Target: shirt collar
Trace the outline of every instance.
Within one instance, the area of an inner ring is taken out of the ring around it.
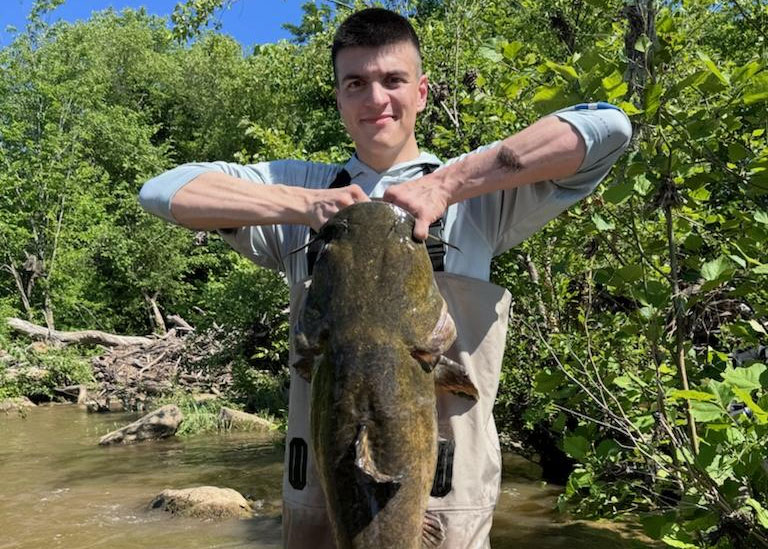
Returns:
[[[377,172],[359,159],[355,153],[343,167],[349,174],[352,180],[364,174],[368,176],[376,177],[377,179],[385,177],[401,177],[405,175],[410,171],[417,171],[413,169],[425,165],[432,165],[438,167],[442,165],[442,161],[432,154],[427,152],[421,152],[417,158],[394,165],[387,170],[381,173]]]

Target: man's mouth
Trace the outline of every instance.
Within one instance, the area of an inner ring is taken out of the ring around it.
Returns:
[[[382,125],[386,123],[391,120],[395,120],[395,115],[387,114],[385,115],[381,115],[363,118],[361,119],[363,123],[378,125]]]

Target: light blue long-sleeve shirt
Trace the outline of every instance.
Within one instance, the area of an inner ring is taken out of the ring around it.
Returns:
[[[586,156],[578,172],[572,176],[556,181],[546,181],[482,195],[450,206],[444,217],[444,238],[462,251],[447,248],[444,271],[484,280],[489,280],[491,259],[523,241],[571,205],[590,194],[605,176],[629,143],[632,131],[630,122],[622,111],[610,105],[600,103],[578,105],[553,114],[572,125],[582,137],[586,145]],[[424,152],[417,158],[394,166],[382,173],[377,172],[353,156],[344,166],[292,160],[279,160],[249,165],[221,162],[185,164],[161,174],[145,183],[140,193],[140,204],[149,212],[175,223],[170,206],[176,192],[202,172],[217,171],[260,184],[293,185],[316,189],[327,188],[342,168],[349,172],[352,181],[372,197],[381,197],[389,186],[422,176],[425,164],[438,168],[461,160],[467,156],[497,146],[497,142],[442,163],[435,155]],[[305,244],[309,237],[309,228],[301,225],[266,225],[243,227],[223,237],[239,252],[262,266],[284,272],[290,285],[307,277],[306,254],[288,254]]]

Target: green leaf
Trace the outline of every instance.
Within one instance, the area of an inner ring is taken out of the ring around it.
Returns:
[[[645,35],[643,34],[636,42],[634,46],[634,50],[641,52],[646,52],[651,43],[650,39]]]
[[[603,194],[603,198],[607,201],[613,204],[620,204],[629,197],[632,193],[634,186],[632,181],[626,180],[608,188]]]
[[[683,242],[683,246],[687,249],[692,251],[696,251],[700,249],[704,242],[702,237],[694,233],[690,233]]]
[[[518,53],[523,47],[523,43],[519,41],[514,41],[506,44],[502,47],[502,51],[503,57],[508,60],[512,60],[516,57]]]
[[[768,100],[768,71],[765,71],[752,78],[750,84],[745,88],[745,92],[743,96],[743,101],[745,105],[750,105],[759,102]]]
[[[719,406],[711,402],[693,401],[691,403],[691,411],[693,416],[696,421],[705,423],[721,419],[725,413]]]
[[[709,380],[707,384],[707,388],[715,397],[720,406],[721,410],[726,410],[733,398],[733,389],[732,385],[713,380]]]
[[[736,142],[729,143],[727,148],[729,161],[733,163],[742,161],[748,157],[752,154],[745,146],[740,143]]]
[[[768,264],[762,264],[752,269],[752,272],[756,274],[768,274]]]
[[[578,79],[578,75],[573,67],[568,65],[558,64],[551,61],[546,61],[545,64],[549,69],[558,74],[569,80],[574,80]]]
[[[596,454],[600,457],[604,458],[612,456],[620,453],[620,447],[614,440],[610,439],[605,439],[601,441],[596,450]]]
[[[760,323],[753,319],[750,319],[749,322],[750,327],[756,332],[759,333],[766,334],[766,330],[764,328]]]
[[[688,193],[688,197],[698,202],[706,202],[710,198],[711,194],[707,188],[702,186],[697,189],[693,190]]]
[[[762,527],[768,529],[768,511],[756,500],[752,498],[747,498],[745,502],[748,506],[752,507],[755,512],[756,517],[758,521]]]
[[[643,173],[635,178],[634,183],[634,191],[641,195],[644,196],[649,192],[653,185],[647,178]]]
[[[569,455],[575,459],[583,459],[586,455],[590,447],[589,442],[587,439],[581,436],[569,436],[564,438],[563,445],[563,450]]]
[[[763,224],[768,225],[768,215],[766,212],[760,211],[756,211],[754,215],[754,219],[759,223]]]
[[[728,78],[722,73],[711,59],[705,54],[701,52],[697,52],[699,58],[703,61],[705,65],[722,83],[726,85],[730,85]]]
[[[706,281],[715,281],[731,267],[730,263],[725,257],[721,256],[716,259],[704,264],[701,269],[701,274]]]
[[[621,101],[618,105],[628,116],[632,116],[638,114],[645,112],[643,110],[638,108],[632,103],[625,101]]]
[[[478,54],[483,58],[497,64],[503,61],[504,57],[494,48],[486,46],[481,46],[478,50]]]
[[[540,87],[534,96],[532,100],[534,103],[538,103],[555,100],[562,92],[562,88],[558,87]]]
[[[606,94],[606,99],[609,101],[619,97],[623,97],[628,91],[628,87],[627,82],[624,81],[622,74],[615,70],[611,75],[602,79],[601,84]]]
[[[655,114],[660,105],[660,100],[663,90],[661,84],[657,82],[647,88],[645,95],[645,111],[648,118]]]
[[[665,536],[661,539],[664,543],[670,546],[685,549],[699,549],[699,546],[680,540],[674,538],[670,536]]]
[[[713,394],[701,391],[691,390],[675,390],[670,391],[669,398],[674,399],[684,399],[698,401],[711,401],[716,398]]]
[[[620,268],[617,272],[622,279],[626,282],[632,282],[641,278],[643,274],[643,267],[639,264],[631,264]]]
[[[762,64],[758,60],[754,60],[741,67],[736,68],[732,73],[732,82],[736,84],[743,82],[748,82],[761,68]]]
[[[738,388],[734,388],[733,391],[736,396],[745,404],[750,408],[753,413],[753,416],[758,423],[762,425],[768,423],[768,412],[764,411],[759,405],[754,402],[749,391]]]
[[[597,213],[594,213],[591,217],[597,229],[602,232],[615,229],[615,225],[611,222],[607,221]]]
[[[733,254],[729,254],[728,257],[742,268],[746,268],[747,262],[741,257]]]

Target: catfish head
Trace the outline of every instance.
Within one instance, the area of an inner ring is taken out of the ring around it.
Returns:
[[[388,202],[372,201],[352,205],[340,211],[319,230],[316,238],[324,242],[315,266],[313,281],[294,329],[296,349],[301,358],[295,365],[304,378],[309,379],[315,356],[324,353],[332,329],[334,338],[366,338],[371,342],[398,340],[407,347],[411,355],[428,372],[440,365],[440,357],[451,345],[456,338],[455,326],[434,280],[431,263],[424,243],[413,239],[414,219],[408,212]]]

